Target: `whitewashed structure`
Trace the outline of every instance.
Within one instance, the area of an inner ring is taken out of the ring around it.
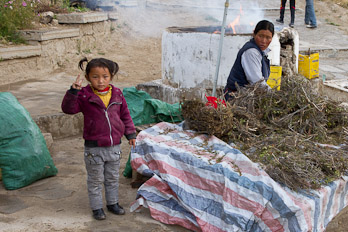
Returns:
[[[164,31],[162,37],[162,80],[169,84],[178,88],[185,88],[183,89],[195,88],[212,89],[216,68],[219,44],[220,38],[220,34],[201,31],[199,29],[171,27]],[[243,34],[226,34],[224,38],[218,79],[217,83],[217,87],[221,87],[225,86],[227,78],[235,60],[238,52],[245,43],[253,37],[251,33]],[[275,33],[270,47],[271,51],[268,56],[272,65],[276,66],[280,65],[280,52],[281,46],[278,33]],[[296,31],[292,32],[294,38],[294,52],[298,57],[299,45],[299,37]]]

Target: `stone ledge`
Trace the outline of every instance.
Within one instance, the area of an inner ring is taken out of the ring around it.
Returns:
[[[28,46],[16,46],[12,47],[0,48],[0,60],[7,60],[21,58],[25,58],[29,57],[40,56],[41,54],[41,45],[34,45],[36,46],[30,45],[26,45]]]
[[[63,38],[78,37],[80,32],[79,28],[60,29],[56,29],[52,28],[54,29],[33,30],[23,30],[20,32],[24,39],[28,41],[43,41],[57,39]]]
[[[329,97],[330,99],[341,102],[347,102],[348,96],[348,80],[328,80],[328,81],[321,82],[323,81],[319,81],[319,92],[321,95],[325,95]]]
[[[81,113],[73,115],[69,115],[62,113],[58,113],[56,114],[48,115],[44,115],[33,117],[33,119],[40,129],[42,133],[49,133],[52,135],[53,139],[57,139],[69,137],[78,135],[82,134],[83,130],[83,116]]]
[[[136,85],[136,89],[144,91],[148,93],[152,98],[161,100],[162,101],[172,104],[180,102],[180,100],[184,97],[189,99],[194,98],[199,98],[204,99],[204,95],[207,91],[204,89],[193,88],[189,89],[177,88],[171,86],[163,83],[162,79],[157,79],[159,80],[156,80]]]
[[[100,12],[96,12],[98,13],[79,13],[61,14],[57,14],[57,18],[59,23],[64,24],[81,24],[90,23],[104,21],[109,20],[108,13]]]

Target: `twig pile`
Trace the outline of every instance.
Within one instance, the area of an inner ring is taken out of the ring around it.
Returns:
[[[340,144],[348,144],[348,112],[338,105],[339,103],[328,99],[315,93],[309,81],[301,76],[292,76],[283,80],[280,91],[268,91],[258,85],[243,88],[235,93],[233,99],[225,106],[219,103],[217,109],[206,105],[200,100],[182,100],[182,114],[190,129],[203,133],[214,135],[228,143],[234,142],[241,151],[253,161],[259,163],[270,176],[270,177],[294,190],[301,189],[316,189],[325,184],[340,177],[348,168],[348,148]]]

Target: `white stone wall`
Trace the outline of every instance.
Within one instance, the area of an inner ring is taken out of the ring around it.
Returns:
[[[172,86],[180,88],[194,88],[196,87],[208,89],[213,87],[217,63],[220,34],[207,33],[203,32],[173,32],[169,30],[164,31],[162,38],[162,78],[165,82],[169,82]],[[238,52],[245,43],[252,38],[252,34],[246,34],[242,35],[227,35],[224,37],[220,63],[219,74],[217,83],[217,87],[225,87],[228,76],[236,58]],[[272,52],[268,54],[271,61],[271,65],[280,65],[280,42],[277,34],[275,33],[273,40],[270,46]]]

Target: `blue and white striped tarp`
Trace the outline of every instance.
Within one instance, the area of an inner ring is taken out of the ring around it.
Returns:
[[[142,206],[148,207],[153,218],[167,224],[177,224],[194,231],[292,231],[296,232],[323,231],[332,218],[337,214],[347,205],[348,196],[347,175],[316,191],[295,192],[277,183],[262,170],[258,164],[254,163],[238,150],[213,136],[197,135],[192,131],[184,131],[182,126],[163,122],[158,124],[139,133],[136,144],[131,156],[131,163],[133,168],[144,175],[155,174],[139,188],[137,200],[131,205],[131,211],[135,211]]]

